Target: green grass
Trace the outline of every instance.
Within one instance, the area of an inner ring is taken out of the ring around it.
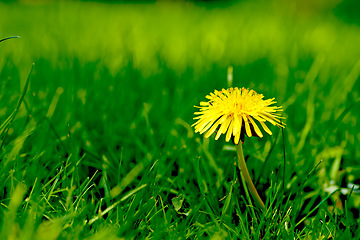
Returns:
[[[35,5],[7,4],[0,3],[0,38],[20,35],[21,39],[10,39],[0,43],[0,144],[0,239],[264,239],[360,239],[359,216],[360,133],[358,127],[360,96],[359,26],[343,20],[336,6],[320,5],[315,12],[295,11],[290,3],[279,8],[273,3],[258,2],[217,5],[158,3],[154,4],[132,5],[64,2]],[[267,212],[260,212],[247,195],[236,166],[236,152],[234,146],[225,142],[223,137],[216,141],[194,133],[191,127],[194,108],[209,92],[226,87],[226,72],[229,65],[234,67],[234,86],[252,88],[270,98],[274,97],[284,109],[286,129],[271,128],[274,134],[260,139],[254,137],[246,139],[244,149],[247,165],[260,196],[266,201]]]

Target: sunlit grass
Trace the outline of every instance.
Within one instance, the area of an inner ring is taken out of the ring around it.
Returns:
[[[11,39],[0,43],[0,138],[0,213],[1,239],[135,239],[173,239],[187,237],[191,239],[211,238],[216,239],[268,239],[280,236],[285,239],[359,238],[359,182],[360,134],[356,126],[359,115],[359,77],[360,69],[358,40],[360,36],[357,26],[351,26],[325,14],[303,17],[265,3],[241,3],[222,7],[186,4],[123,5],[88,3],[68,3],[33,5],[4,4],[0,3],[1,37],[21,35],[21,39]],[[198,104],[208,92],[227,87],[226,72],[229,65],[233,65],[234,79],[233,86],[251,88],[264,94],[266,98],[274,97],[283,108],[287,127],[283,130],[271,128],[273,135],[247,141],[244,151],[248,169],[267,210],[261,213],[246,195],[236,166],[236,149],[230,144],[200,137],[192,131],[193,106]],[[33,62],[33,72],[29,74]]]
[[[169,68],[183,73],[189,66],[199,71],[208,70],[214,64],[226,68],[229,64],[244,65],[259,59],[266,58],[283,72],[285,68],[298,68],[299,60],[324,56],[325,63],[335,71],[348,70],[357,62],[360,51],[357,46],[360,36],[357,26],[344,24],[341,19],[336,19],[327,9],[323,12],[319,9],[320,14],[307,16],[289,9],[291,4],[284,4],[282,8],[277,3],[240,3],[230,4],[221,7],[190,4],[181,4],[161,2],[154,4],[135,5],[130,4],[75,3],[61,2],[57,4],[30,5],[8,4],[0,3],[1,35],[18,35],[22,33],[22,41],[10,43],[14,48],[3,48],[3,56],[9,55],[18,62],[26,63],[42,56],[53,62],[75,56],[82,61],[100,61],[116,72],[131,63],[135,68],[144,73],[149,74],[160,71],[164,64]]]

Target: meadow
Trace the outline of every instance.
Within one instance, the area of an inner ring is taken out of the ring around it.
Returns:
[[[197,2],[115,3],[52,1],[0,3],[0,39],[11,36],[21,36],[0,43],[0,239],[228,239],[360,239],[359,217],[360,199],[360,133],[359,129],[360,103],[360,19],[347,10],[355,8],[346,1],[316,1],[314,6],[295,1],[277,0],[203,3]],[[243,146],[248,169],[258,191],[266,206],[266,211],[258,210],[248,193],[236,164],[236,151],[234,145],[223,137],[217,140],[195,133],[192,127],[195,108],[211,92],[227,87],[227,69],[233,67],[233,86],[249,88],[263,94],[266,99],[275,98],[278,106],[282,106],[285,128],[281,129],[268,124],[274,135],[246,138]]]

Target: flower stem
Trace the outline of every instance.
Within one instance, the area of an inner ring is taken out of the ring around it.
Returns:
[[[257,205],[261,210],[265,210],[265,206],[256,189],[250,177],[243,154],[242,144],[240,141],[240,143],[236,145],[237,152],[238,158],[238,163],[239,167],[242,172],[244,178],[248,188],[255,201],[255,202]]]

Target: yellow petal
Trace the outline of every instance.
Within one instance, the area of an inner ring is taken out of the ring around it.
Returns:
[[[241,129],[240,127],[240,131],[238,131],[234,137],[234,143],[237,145],[239,142],[241,134]]]
[[[239,116],[234,116],[234,124],[232,132],[234,136],[236,135],[239,128],[240,128],[242,127],[238,125],[240,124],[239,122],[239,118],[242,118]]]
[[[208,102],[200,102],[200,106],[209,106],[211,104]]]
[[[234,119],[232,118],[230,118],[230,123],[229,128],[226,134],[226,139],[225,139],[228,143],[230,139],[232,134],[232,130],[234,123]]]
[[[260,123],[265,131],[270,135],[272,135],[272,133],[268,127],[266,126],[264,122],[260,122]]]
[[[244,113],[243,116],[245,125],[246,135],[247,133],[248,137],[251,137],[252,135],[248,120],[246,115]]]
[[[206,138],[210,137],[212,134],[213,133],[214,133],[216,129],[219,125],[220,124],[225,120],[224,116],[223,116],[217,120],[210,129],[205,135]]]
[[[224,115],[224,117],[223,115],[224,121],[220,127],[220,129],[219,129],[217,134],[215,138],[217,140],[223,132],[224,134],[228,128],[229,124],[231,120],[229,117]]]
[[[263,137],[263,135],[259,128],[252,118],[250,116],[249,119],[257,135],[261,138]]]
[[[274,121],[273,120],[270,116],[270,119],[268,115],[265,115],[265,113],[260,113],[259,115],[267,121],[269,121],[271,124],[276,125],[276,122]]]
[[[207,123],[209,124],[205,125],[207,126],[203,128],[200,132],[200,134],[202,134],[206,131],[213,125],[216,120],[215,118],[214,120],[213,120]]]
[[[261,122],[265,122],[267,120],[265,120],[260,117],[256,115],[253,115],[253,116],[257,121]]]

